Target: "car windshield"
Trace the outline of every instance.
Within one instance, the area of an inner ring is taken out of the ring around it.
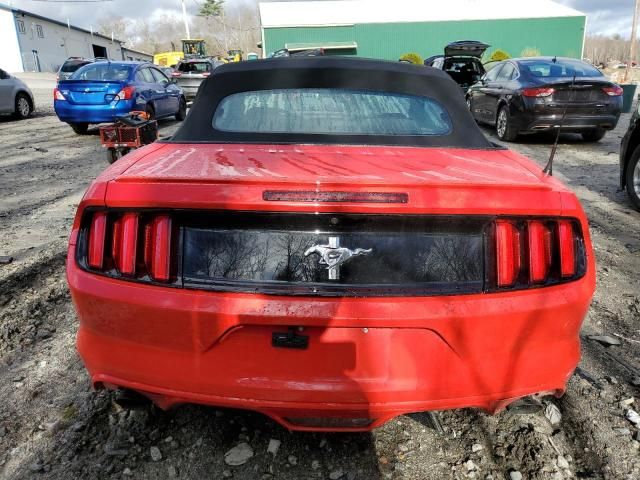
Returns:
[[[473,58],[447,58],[444,63],[443,69],[448,73],[453,72],[459,72],[482,73],[479,61]]]
[[[519,62],[520,70],[526,72],[535,77],[550,78],[563,78],[582,77],[599,77],[603,75],[598,69],[584,62],[563,59],[555,61],[551,60],[538,60],[525,60]]]
[[[192,72],[196,73],[207,72],[211,71],[211,66],[209,62],[189,62],[187,63],[182,63],[178,66],[178,70],[185,73]]]
[[[429,136],[447,135],[452,129],[451,117],[441,104],[432,98],[395,93],[324,88],[308,89],[303,88],[252,91],[233,94],[223,99],[216,110],[213,119],[213,126],[216,130],[232,132],[350,135]]]
[[[93,64],[85,66],[77,70],[70,79],[74,80],[112,81],[120,81],[127,80],[133,67],[129,65],[125,65],[106,63],[101,63],[99,64]]]

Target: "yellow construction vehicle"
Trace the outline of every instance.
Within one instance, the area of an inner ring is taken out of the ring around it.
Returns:
[[[232,49],[227,51],[228,55],[227,60],[230,62],[239,62],[243,60],[243,51],[239,49]]]
[[[177,51],[163,52],[154,55],[154,64],[173,67],[182,60],[186,58],[202,57],[206,57],[205,39],[182,39],[182,52]],[[242,52],[240,51],[240,60]]]
[[[185,57],[206,57],[205,39],[182,39],[182,43],[183,51]]]
[[[176,51],[171,51],[169,52],[162,52],[154,55],[153,63],[157,65],[162,66],[172,67],[181,61],[184,57],[184,53]]]

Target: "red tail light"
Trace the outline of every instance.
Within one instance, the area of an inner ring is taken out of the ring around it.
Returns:
[[[182,73],[178,71],[175,71],[171,73],[171,76],[174,77],[179,77],[183,74]]]
[[[136,272],[136,265],[138,234],[138,214],[134,213],[125,213],[118,222],[118,239],[119,245],[115,245],[115,234],[114,237],[114,246],[118,256],[114,255],[114,260],[116,267],[121,274],[128,275],[134,275]]]
[[[617,85],[614,85],[610,87],[605,87],[601,89],[608,95],[611,96],[622,96],[624,91],[621,87]]]
[[[522,90],[522,95],[526,97],[546,97],[550,96],[555,92],[554,88],[526,88]]]
[[[499,287],[505,287],[514,285],[519,275],[521,268],[521,260],[520,233],[512,223],[505,221],[498,221],[496,224],[496,244],[497,282]]]
[[[135,87],[131,86],[126,86],[128,87],[125,87],[118,93],[114,99],[114,101],[123,100],[129,100],[133,98],[134,98],[135,92]]]
[[[530,221],[528,224],[528,240],[529,262],[529,276],[531,283],[543,283],[547,278],[551,264],[551,233],[545,224],[540,221]]]
[[[211,76],[210,75],[211,73],[209,72],[204,72],[201,74],[205,77]]]
[[[88,263],[91,268],[102,269],[104,261],[106,233],[107,219],[107,214],[104,212],[97,212],[92,219],[89,233],[88,256]]]
[[[63,94],[62,94],[58,88],[54,88],[54,92],[53,90],[54,96],[54,100],[65,101],[66,99]]]
[[[586,261],[584,247],[579,227],[574,220],[564,219],[539,219],[531,220],[513,219],[501,220],[495,222],[495,285],[499,288],[526,288],[532,286],[549,285],[574,279],[584,273]]]
[[[171,255],[172,225],[171,218],[167,215],[162,215],[154,218],[147,227],[149,234],[147,237],[145,247],[148,253],[144,257],[148,259],[147,267],[152,278],[159,281],[169,281],[171,274]]]
[[[561,276],[564,278],[573,277],[576,273],[576,252],[575,243],[576,243],[573,226],[570,221],[562,220],[558,222],[558,233],[560,257]]]
[[[128,212],[120,214],[99,211],[92,214],[88,224],[87,239],[86,263],[89,268],[118,276],[142,278],[148,275],[153,281],[166,282],[171,280],[173,271],[174,235],[172,220],[169,215],[146,215],[135,212]],[[110,244],[111,248],[106,247]]]

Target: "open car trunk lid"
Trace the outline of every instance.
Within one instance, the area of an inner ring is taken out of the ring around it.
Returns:
[[[547,214],[561,211],[558,190],[564,190],[560,183],[542,173],[539,167],[518,154],[502,149],[474,150],[445,148],[373,147],[326,145],[235,145],[213,144],[166,144],[139,160],[109,183],[106,197],[107,205],[115,207],[137,207],[154,206],[216,210],[327,211],[344,210],[387,213],[504,214],[525,212]],[[314,198],[328,192],[401,193],[407,201],[366,201]],[[308,192],[307,198],[297,199],[278,196],[277,192]],[[276,192],[275,196],[267,198],[266,192]]]
[[[453,57],[457,56],[474,57],[481,58],[486,49],[490,47],[490,45],[477,41],[466,40],[464,41],[459,41],[453,42],[447,45],[444,50],[445,57]]]

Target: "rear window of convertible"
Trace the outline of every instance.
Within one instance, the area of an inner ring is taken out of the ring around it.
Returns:
[[[226,132],[355,135],[422,136],[442,136],[452,132],[452,123],[449,114],[441,104],[432,98],[395,93],[339,89],[318,88],[314,89],[285,89],[250,91],[233,94],[223,99],[218,106],[213,117],[213,126],[216,130]]]

